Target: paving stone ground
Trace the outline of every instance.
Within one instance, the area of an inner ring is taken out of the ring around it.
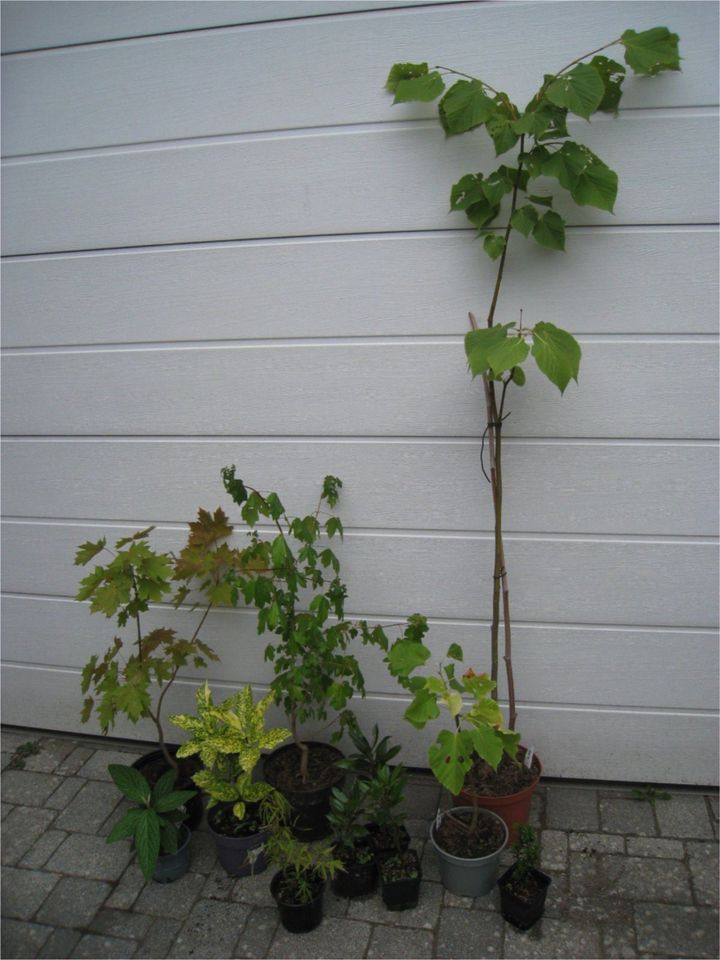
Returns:
[[[634,800],[630,787],[544,781],[534,796],[530,822],[542,833],[544,870],[552,876],[543,920],[524,934],[502,920],[497,890],[482,898],[458,897],[443,889],[428,837],[430,822],[442,798],[432,778],[418,773],[411,776],[407,808],[409,829],[424,869],[419,907],[402,913],[387,912],[379,895],[348,901],[326,893],[324,923],[310,934],[292,935],[282,928],[268,888],[271,873],[240,879],[229,877],[217,862],[212,839],[203,827],[193,837],[191,871],[170,886],[145,882],[126,841],[108,846],[104,840],[122,805],[107,772],[108,762],[130,762],[148,747],[116,741],[42,734],[11,728],[2,732],[2,958],[17,958],[310,958],[711,958],[718,958],[718,792],[699,789],[670,790],[672,799],[651,804]],[[24,769],[6,769],[17,746],[32,740],[40,743],[40,752],[27,758]]]

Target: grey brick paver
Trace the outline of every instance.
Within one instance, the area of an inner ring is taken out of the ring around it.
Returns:
[[[68,756],[63,759],[56,769],[57,774],[63,776],[74,776],[83,765],[93,754],[94,750],[83,746],[76,746]]]
[[[325,918],[319,927],[312,931],[300,935],[288,933],[282,926],[278,927],[268,952],[267,956],[276,960],[310,960],[320,957],[330,960],[351,960],[364,957],[369,941],[372,929],[369,923],[354,921],[344,921],[334,918]]]
[[[38,958],[47,958],[47,960],[65,960],[73,955],[74,949],[82,935],[79,931],[61,927],[55,927],[41,950],[38,954]]]
[[[687,841],[686,845],[691,882],[697,903],[702,905],[716,907],[718,902],[718,845],[714,842]]]
[[[601,929],[601,941],[604,951],[604,956],[615,958],[619,960],[632,960],[638,956],[636,948],[636,940],[633,923],[608,924],[603,925]]]
[[[403,958],[414,958],[414,960],[422,960],[433,957],[433,934],[428,931],[389,927],[382,925],[378,925],[373,928],[367,954],[368,960],[403,960]]]
[[[586,958],[596,958],[600,956],[600,928],[590,922],[564,921],[545,918],[524,934],[508,924],[505,935],[505,957],[526,960],[534,960],[538,958],[582,960]]]
[[[62,780],[62,781],[54,792],[45,801],[44,806],[50,808],[58,810],[65,810],[69,805],[78,792],[87,781],[76,777],[68,777]]]
[[[60,878],[56,875],[33,870],[27,870],[11,867],[2,867],[2,916],[22,920],[31,920],[58,882]]]
[[[255,960],[255,958],[264,958],[277,929],[279,921],[278,911],[276,909],[258,908],[251,908],[251,911],[234,949],[233,957],[244,960]]]
[[[107,897],[112,888],[107,882],[75,877],[61,877],[35,917],[38,922],[69,927],[86,927]]]
[[[685,856],[682,842],[661,838],[649,838],[629,837],[627,841],[627,852],[630,857],[647,857],[673,859],[681,859]]]
[[[73,833],[69,835],[49,859],[47,866],[49,870],[74,876],[103,880],[115,881],[119,879],[127,866],[132,854],[128,841],[120,841],[111,845],[107,844],[105,838],[86,834]]]
[[[349,906],[347,915],[349,919],[363,920],[372,923],[385,923],[389,925],[429,929],[434,929],[440,912],[443,890],[441,884],[421,880],[418,906],[413,909],[401,911],[388,911],[379,895],[372,898],[351,900]]]
[[[66,832],[50,829],[41,835],[19,862],[18,866],[38,869],[45,866],[50,857],[67,836]]]
[[[542,852],[542,857],[541,861],[543,870],[556,870],[561,871],[567,868],[568,856],[568,841],[567,834],[561,831],[553,830],[544,830],[541,836]]]
[[[7,960],[11,958],[33,958],[40,955],[39,952],[52,932],[52,928],[47,926],[4,918],[0,940],[0,955]]]
[[[138,912],[151,914],[157,916],[185,920],[189,914],[195,902],[199,897],[206,879],[201,875],[190,872],[174,882],[170,886],[153,882],[146,884],[135,902],[133,909]]]
[[[140,958],[147,958],[147,960],[162,960],[168,956],[172,945],[181,927],[181,921],[169,918],[153,918],[151,927],[146,937],[136,951],[135,956],[136,960]]]
[[[2,863],[6,865],[12,865],[17,864],[49,827],[55,818],[55,812],[36,807],[17,806],[8,816],[3,826]]]
[[[503,932],[504,922],[498,914],[460,909],[445,908],[441,914],[436,941],[436,956],[440,958],[467,958],[471,960],[478,958],[498,958],[502,956]]]
[[[658,901],[668,903],[691,903],[690,877],[686,865],[676,860],[626,857],[620,860],[622,867],[614,892],[622,898],[637,900]]]
[[[704,798],[700,796],[680,796],[672,796],[671,801],[659,801],[656,805],[656,811],[661,835],[665,837],[705,839],[713,839],[712,825]]]
[[[638,948],[641,954],[661,955],[667,952],[672,955],[696,958],[709,958],[713,960],[718,957],[718,910],[699,909],[695,907],[661,904],[641,903],[635,906],[635,922],[637,933]]]
[[[94,752],[82,765],[77,772],[78,776],[91,780],[98,780],[108,782],[113,782],[110,774],[107,769],[109,764],[131,765],[139,757],[140,753],[116,750],[101,750]]]
[[[579,833],[571,832],[569,836],[569,848],[571,852],[580,852],[588,854],[605,853],[614,853],[621,854],[625,852],[625,838],[619,835],[590,833]]]
[[[141,891],[147,883],[136,861],[132,860],[126,869],[119,882],[115,884],[113,891],[106,902],[107,908],[126,910],[132,907]]]
[[[546,826],[551,829],[557,829],[595,832],[599,830],[597,791],[578,788],[567,788],[553,785],[547,787]]]
[[[102,908],[95,916],[89,924],[89,931],[106,936],[125,938],[140,941],[145,937],[154,920],[151,916],[126,911]]]
[[[1,786],[2,800],[19,806],[40,807],[44,805],[45,801],[61,782],[60,777],[55,775],[24,770],[8,770],[3,773]]]
[[[658,834],[652,807],[649,803],[626,798],[606,798],[600,800],[600,807],[601,829],[605,832],[616,834],[633,834],[652,837]]]
[[[73,750],[73,743],[64,740],[53,738],[41,738],[40,743],[40,753],[25,758],[25,765],[24,769],[41,772],[54,772],[59,764]]]
[[[174,958],[226,958],[230,956],[251,910],[239,904],[206,899],[201,899],[194,906],[187,920],[183,925],[172,947],[172,953]]]
[[[74,798],[72,802],[64,811],[60,813],[54,825],[58,829],[94,834],[113,813],[121,801],[122,796],[115,784],[96,781],[87,781]]]
[[[134,956],[137,944],[131,940],[92,934],[84,934],[74,950],[74,958],[81,960],[100,960],[106,958],[118,958],[118,960],[128,960]]]

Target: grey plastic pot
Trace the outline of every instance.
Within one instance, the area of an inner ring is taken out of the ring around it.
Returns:
[[[159,854],[157,864],[153,873],[153,880],[160,883],[168,883],[173,882],[183,876],[188,871],[190,864],[190,854],[191,832],[183,823],[180,827],[180,833],[177,851],[173,854]]]
[[[480,817],[491,818],[499,822],[503,830],[503,841],[497,850],[486,856],[477,858],[461,858],[449,853],[440,847],[435,838],[435,823],[431,824],[430,839],[438,857],[442,883],[448,891],[456,895],[469,897],[484,896],[491,892],[496,882],[501,854],[508,842],[508,828],[500,817],[490,811],[480,809]],[[473,807],[459,806],[451,809],[456,813],[473,812]]]

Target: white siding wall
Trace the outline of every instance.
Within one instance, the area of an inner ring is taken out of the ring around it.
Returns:
[[[486,309],[494,271],[460,215],[447,215],[449,185],[493,158],[485,133],[445,141],[430,104],[392,107],[382,83],[394,60],[427,60],[478,73],[524,103],[543,72],[623,32],[663,23],[680,34],[684,71],[651,81],[628,79],[620,117],[576,124],[576,133],[620,173],[621,190],[614,218],[591,209],[571,212],[567,254],[512,246],[500,316],[551,320],[578,333],[585,355],[579,386],[562,397],[535,376],[514,398],[507,428],[507,548],[517,629],[515,658],[522,736],[539,750],[549,776],[717,783],[717,208],[717,5],[703,2],[423,3],[317,2],[9,2],[4,5],[3,402],[3,720],[7,723],[79,731],[79,668],[112,636],[112,625],[71,600],[80,574],[71,561],[77,543],[156,523],[158,545],[175,546],[198,506],[227,505],[219,468],[235,461],[243,478],[281,494],[291,512],[308,509],[326,472],[342,476],[346,539],[341,551],[352,613],[394,622],[417,610],[429,616],[435,652],[458,640],[473,663],[487,668],[492,518],[479,458],[483,419],[480,389],[466,373],[462,342],[468,310]],[[209,676],[218,688],[270,679],[249,612],[215,612],[205,634],[223,658]],[[372,652],[361,651],[370,693],[358,711],[404,741],[406,762],[423,766],[429,736],[416,736],[401,719],[404,700]],[[190,708],[196,678],[190,671],[177,686],[172,707]],[[191,616],[159,609],[150,615],[158,623]],[[152,739],[149,728],[122,726],[118,733]]]

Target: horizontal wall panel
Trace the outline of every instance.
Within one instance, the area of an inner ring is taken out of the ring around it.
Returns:
[[[258,135],[240,139],[64,155],[43,159],[7,161],[3,168],[3,252],[9,255],[184,242],[369,232],[445,229],[467,225],[463,214],[447,212],[450,186],[460,175],[494,163],[491,141],[473,136],[446,139],[438,123],[407,125],[384,125],[291,135]],[[559,195],[556,207],[573,224],[714,223],[717,215],[704,184],[716,180],[717,118],[703,112],[687,114],[656,111],[582,124],[582,139],[601,156],[620,175],[621,189],[613,217],[601,211],[577,207]],[[693,143],[693,150],[667,151],[668,142]],[[541,191],[552,186],[542,177],[533,188]]]
[[[3,342],[6,347],[149,341],[159,342],[224,339],[429,334],[464,333],[469,308],[484,317],[497,268],[468,233],[342,238],[281,242],[273,241],[168,249],[24,258],[5,261],[2,267]],[[576,229],[568,233],[566,253],[558,254],[516,235],[499,308],[503,320],[516,319],[523,308],[525,318],[547,319],[576,333],[716,333],[718,236],[710,229]],[[572,276],[572,284],[557,283],[561,276]]]
[[[716,785],[718,781],[717,756],[717,715],[712,713],[632,711],[524,706],[519,716],[524,741],[535,746],[542,759],[545,776],[687,784]],[[78,720],[78,673],[69,670],[37,669],[5,665],[1,674],[5,723],[70,732],[99,733],[93,722],[81,726]],[[427,768],[427,751],[439,728],[432,724],[420,733],[401,718],[408,701],[403,698],[374,696],[353,704],[362,726],[369,731],[373,723],[403,747],[402,760],[408,766]],[[166,699],[167,713],[194,711],[195,682],[178,681]],[[155,729],[147,721],[133,725],[121,721],[113,731],[115,735],[153,742]],[[217,700],[233,692],[235,688],[228,684],[214,684]],[[275,707],[267,714],[272,725],[283,723],[283,716]],[[178,741],[184,737],[178,730]]]
[[[238,475],[262,490],[277,490],[290,515],[304,514],[315,505],[323,476],[333,473],[345,482],[337,510],[347,527],[477,531],[493,529],[490,488],[480,469],[480,442],[347,441],[298,439],[278,441],[5,441],[3,453],[2,497],[5,516],[129,521],[149,517],[158,522],[187,522],[201,506],[212,509],[221,504],[235,518],[236,512],[221,484],[220,467],[237,463]],[[718,449],[714,444],[585,442],[550,443],[508,440],[504,447],[504,522],[506,531],[648,535],[704,536],[718,533]]]
[[[240,24],[352,12],[380,7],[398,7],[447,2],[444,0],[310,0],[203,0],[196,2],[169,0],[142,3],[134,0],[80,0],[6,0],[3,4],[3,52],[114,40],[130,37],[190,30],[203,30],[228,24]]]
[[[412,343],[395,342],[197,348],[34,352],[6,355],[3,366],[3,419],[5,435],[169,435],[480,436],[484,429],[482,387],[468,375],[461,340]],[[528,387],[514,391],[505,409],[512,411],[504,431],[510,436],[625,437],[711,439],[717,435],[717,345],[711,341],[654,340],[585,340],[579,387],[569,387],[564,396],[533,367],[528,366]]]
[[[547,539],[514,535],[507,538],[506,551],[514,618],[527,622],[714,628],[718,620],[718,550],[715,542],[696,540],[628,540],[592,538]],[[334,547],[343,565],[343,576],[348,586],[347,612],[366,611],[377,616],[404,617],[416,611],[431,617],[458,619],[486,619],[492,595],[492,537],[486,536],[347,533],[343,544]],[[83,570],[72,565],[78,544],[105,536],[111,541],[126,535],[127,526],[5,521],[4,530],[3,592],[52,596],[75,596]],[[153,537],[158,549],[179,549],[186,539],[183,528],[158,528]],[[241,534],[236,535],[238,544],[246,542]]]
[[[535,93],[545,73],[620,36],[629,25],[638,30],[666,22],[680,35],[684,70],[649,82],[629,76],[622,107],[712,106],[717,103],[717,85],[707,81],[707,64],[716,57],[717,9],[712,3],[633,3],[592,3],[443,5],[425,10],[391,10],[358,17],[343,17],[170,36],[6,58],[3,69],[3,153],[13,155],[184,138],[436,116],[436,104],[392,105],[392,98],[383,88],[390,66],[398,60],[429,61],[473,74],[504,91],[522,107]],[[511,60],[504,41],[509,34],[514,37]],[[201,16],[204,4],[187,4]],[[609,55],[622,59],[624,51],[619,47]]]
[[[718,638],[716,632],[604,628],[517,624],[513,632],[513,659],[517,695],[523,702],[561,705],[568,702],[587,705],[715,710],[718,700]],[[101,655],[118,633],[116,625],[98,614],[90,615],[88,605],[66,600],[11,596],[2,598],[4,660],[38,666],[62,664],[80,670],[93,654]],[[219,682],[266,684],[273,678],[272,665],[264,660],[263,652],[272,635],[257,636],[255,614],[245,610],[219,610],[210,614],[200,635],[220,656],[220,662],[200,671],[187,667],[184,677]],[[466,665],[489,672],[490,656],[489,624],[481,623],[432,622],[425,642],[432,651],[433,661],[442,659],[451,642],[463,646]],[[357,643],[354,649],[362,668],[368,693],[391,695],[401,692],[396,680],[390,676],[380,651]],[[169,626],[180,636],[192,636],[201,613],[167,608],[154,608],[143,616],[143,631]],[[505,669],[501,670],[499,687],[501,698],[506,698]],[[133,634],[130,626],[119,633],[126,643],[133,644]],[[572,669],[572,693],[569,698],[567,671]],[[72,649],[68,649],[63,636],[73,636]],[[388,625],[389,637],[398,636],[398,629]],[[655,677],[672,678],[672,683],[659,683]],[[654,674],[648,674],[647,663],[653,662]]]

